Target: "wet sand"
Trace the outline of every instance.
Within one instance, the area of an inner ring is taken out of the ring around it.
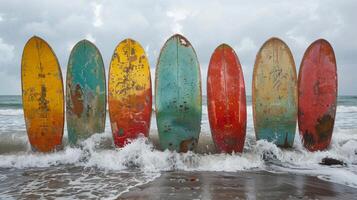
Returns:
[[[321,180],[316,177],[288,174],[275,174],[263,171],[257,172],[232,173],[228,172],[168,172],[164,173],[158,178],[150,183],[133,188],[128,192],[123,194],[119,199],[177,199],[181,200],[188,199],[210,199],[215,200],[238,199],[330,199],[355,199],[357,196],[357,189],[350,187]]]

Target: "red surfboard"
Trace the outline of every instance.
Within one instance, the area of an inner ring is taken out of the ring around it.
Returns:
[[[235,152],[242,152],[244,146],[246,131],[246,124],[247,120],[246,111],[246,100],[245,87],[242,68],[238,58],[236,54],[232,48],[226,44],[222,44],[217,47],[211,57],[208,71],[207,88],[208,113],[212,136],[216,147],[219,152],[224,152],[228,153]]]
[[[337,70],[335,56],[332,46],[325,40],[319,39],[311,44],[306,51],[301,63],[298,82],[298,88],[299,94],[298,105],[299,113],[298,111],[299,132],[303,142],[304,147],[311,151],[324,150],[330,145],[334,125],[337,101]]]

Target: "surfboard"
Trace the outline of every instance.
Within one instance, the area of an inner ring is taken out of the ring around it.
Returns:
[[[252,100],[254,124],[255,132],[257,140],[263,139],[282,147],[292,147],[296,130],[297,110],[297,81],[295,63],[291,52],[288,46],[281,40],[277,38],[271,38],[263,44],[256,57],[253,74],[252,95]]]
[[[177,34],[168,39],[162,48],[160,54],[156,68],[155,87],[155,107],[157,124],[159,136],[160,145],[162,149],[174,150],[178,152],[185,152],[194,150],[198,142],[200,131],[202,109],[201,104],[202,104],[201,83],[199,63],[195,52],[189,41],[181,35]]]
[[[99,51],[94,44],[87,40],[82,40],[74,46],[71,52],[68,63],[66,81],[66,114],[68,137],[69,144],[76,144],[80,140],[86,139],[95,133],[104,133],[106,113],[106,86],[104,65],[102,57]]]
[[[122,147],[132,140],[142,135],[147,136],[149,135],[152,106],[152,92],[150,72],[150,66],[145,51],[139,43],[131,39],[125,39],[116,47],[111,60],[109,73],[108,98],[110,122],[115,145],[118,147]]]
[[[21,69],[22,91],[22,100],[26,127],[29,141],[33,150],[41,152],[49,152],[58,149],[62,143],[64,120],[64,98],[62,76],[60,66],[56,56],[50,46],[42,39],[36,36],[34,36],[28,40],[24,48],[22,56]]]
[[[211,57],[208,70],[207,87],[207,98],[208,114],[212,137],[216,147],[219,152],[224,152],[228,153],[235,152],[242,152],[244,146],[246,131],[246,124],[247,120],[246,109],[246,100],[244,79],[241,64],[234,50],[228,44],[220,44],[214,51]]]
[[[336,113],[337,99],[337,69],[334,51],[329,42],[323,39],[319,39],[311,44],[307,49],[302,60],[299,73],[298,85],[299,97],[298,111],[299,132],[303,142],[304,147],[311,151],[323,150],[327,148],[331,141]]]

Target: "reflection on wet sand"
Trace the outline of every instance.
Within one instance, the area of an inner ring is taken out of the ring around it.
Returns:
[[[216,200],[231,199],[352,199],[356,196],[357,191],[353,188],[321,180],[315,177],[290,174],[275,174],[263,171],[255,172],[236,173],[220,172],[168,172],[164,173],[154,181],[144,185],[139,186],[122,195],[119,199],[209,199]]]

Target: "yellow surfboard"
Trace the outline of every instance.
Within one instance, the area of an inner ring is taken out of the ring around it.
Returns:
[[[152,96],[151,87],[150,66],[145,51],[138,42],[131,39],[125,39],[117,46],[113,54],[109,70],[108,87],[108,97],[109,113],[110,119],[114,142],[117,147],[122,147],[131,139],[135,139],[141,134],[148,137],[150,126],[150,122],[152,107]]]
[[[64,101],[63,84],[61,70],[57,58],[49,45],[42,39],[36,36],[34,36],[28,40],[23,51],[21,67],[22,89],[22,97],[24,114],[29,141],[34,151],[47,152],[55,150],[61,145],[64,125]]]
[[[291,147],[293,146],[296,129],[297,115],[298,111],[297,106],[298,97],[297,90],[297,80],[296,69],[294,59],[290,49],[285,42],[278,38],[271,38],[263,44],[256,57],[253,74],[252,93],[252,99],[254,126],[257,140],[263,139],[282,147]]]

